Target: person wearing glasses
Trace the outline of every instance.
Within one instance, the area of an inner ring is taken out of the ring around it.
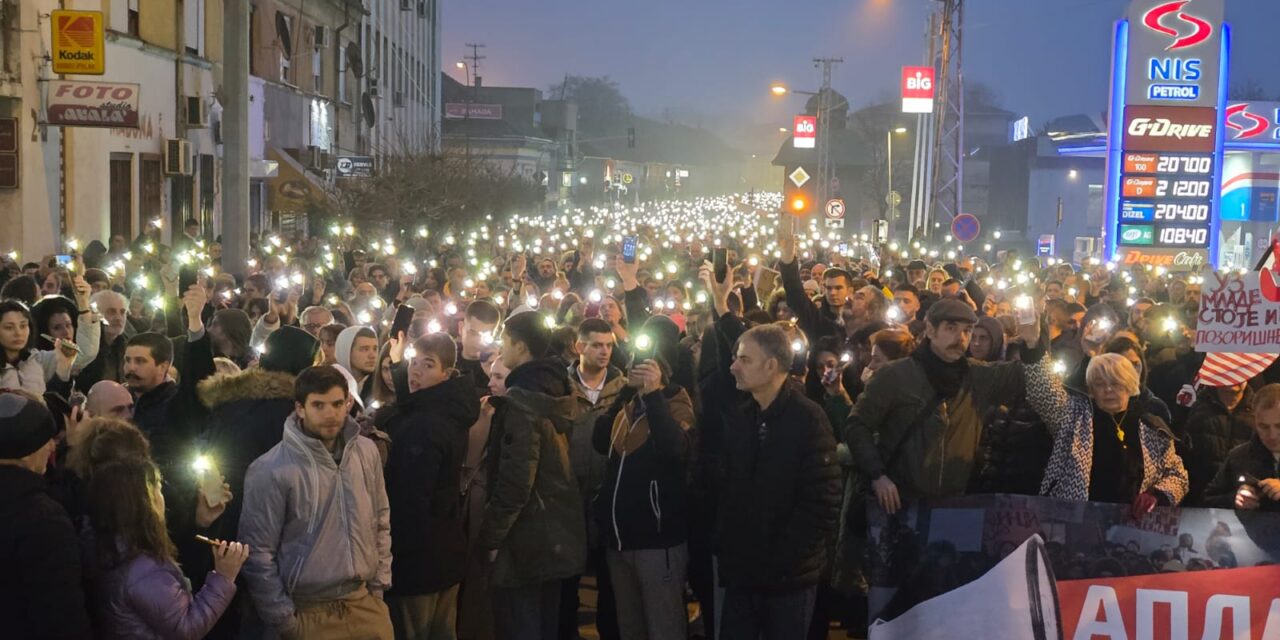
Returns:
[[[1140,377],[1136,369],[1123,355],[1109,353],[1094,356],[1087,365],[1084,389],[1067,386],[1062,378],[1052,371],[1052,360],[1045,358],[1026,368],[1026,395],[1031,405],[1045,421],[1054,438],[1053,449],[1040,491],[1042,495],[1072,500],[1131,504],[1134,518],[1141,517],[1157,506],[1174,506],[1181,502],[1189,490],[1188,474],[1181,459],[1175,451],[1173,434],[1163,419],[1153,414],[1141,399]]]

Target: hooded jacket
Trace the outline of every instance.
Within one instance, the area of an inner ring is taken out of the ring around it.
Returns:
[[[229,485],[234,496],[244,496],[245,475],[251,463],[281,442],[285,422],[294,411],[294,375],[253,367],[240,373],[216,375],[198,383],[199,400],[210,412],[205,439],[208,453]],[[243,500],[233,500],[211,529],[212,536],[222,539],[234,539],[238,528]]]
[[[579,575],[585,570],[587,545],[584,509],[569,459],[569,434],[577,409],[565,368],[552,358],[530,361],[513,369],[507,379],[508,394],[497,403],[489,440],[489,499],[479,537],[481,548],[498,551],[491,579],[492,586],[503,588],[522,587]]]
[[[0,566],[4,567],[4,579],[0,581],[0,618],[4,624],[3,637],[18,639],[79,639],[92,637],[82,586],[80,546],[74,529],[65,511],[49,494],[46,482],[40,475],[16,466],[0,466]]]
[[[379,456],[374,442],[359,436],[359,426],[348,417],[342,431],[341,454],[337,461],[320,440],[305,434],[296,413],[287,418],[282,441],[250,465],[245,481],[244,500],[238,538],[252,549],[243,571],[259,615],[267,624],[282,631],[295,628],[296,602],[339,600],[365,586],[371,591],[383,591],[390,587],[392,563],[389,508]]]
[[[468,429],[480,416],[479,402],[469,378],[455,374],[445,381],[414,393],[377,415],[377,426],[388,433],[393,443],[385,470],[386,486],[391,512],[392,539],[394,596],[424,595],[441,591],[461,582],[466,572],[467,543],[461,508],[461,469],[466,452]]]
[[[593,444],[597,452],[608,456],[608,467],[604,482],[594,501],[593,515],[607,539],[607,549],[623,550],[671,548],[687,541],[687,469],[695,420],[692,403],[687,393],[677,385],[672,384],[654,393],[637,396],[634,389],[628,388],[609,411],[598,417],[594,429]]]
[[[366,407],[371,396],[373,375],[369,375],[361,381],[360,374],[351,365],[351,353],[355,340],[360,336],[377,338],[373,330],[365,326],[351,326],[341,331],[335,343],[335,357],[338,363],[355,377],[361,386],[360,395]]]

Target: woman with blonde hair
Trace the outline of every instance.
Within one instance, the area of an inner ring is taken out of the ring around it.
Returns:
[[[1086,372],[1086,390],[1069,388],[1051,369],[1051,360],[1047,357],[1026,368],[1026,395],[1031,405],[1045,421],[1055,441],[1041,487],[1041,494],[1069,500],[1121,503],[1130,503],[1136,518],[1159,506],[1173,506],[1180,503],[1188,491],[1188,476],[1181,459],[1174,449],[1174,437],[1164,420],[1146,411],[1140,400],[1140,380],[1138,372],[1125,356],[1109,353],[1095,356],[1089,362]]]

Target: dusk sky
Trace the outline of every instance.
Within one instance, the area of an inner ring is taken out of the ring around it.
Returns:
[[[924,62],[926,18],[935,0],[651,0],[644,2],[585,2],[581,0],[443,0],[444,70],[455,74],[454,63],[468,53],[465,42],[485,43],[480,71],[486,85],[548,87],[566,74],[607,75],[616,80],[638,114],[656,116],[668,107],[757,122],[786,122],[802,108],[800,98],[773,99],[767,91],[771,81],[783,81],[798,89],[817,89],[821,76],[810,60],[819,56],[844,57],[832,83],[856,108],[896,93],[900,66]],[[1125,0],[968,0],[966,14],[965,75],[995,88],[1005,108],[1031,118],[1033,127],[1049,118],[1075,113],[1098,114],[1105,109],[1112,25],[1129,3]],[[1252,79],[1274,95],[1280,95],[1275,44],[1280,23],[1280,0],[1227,0],[1227,18],[1234,30],[1233,84]]]

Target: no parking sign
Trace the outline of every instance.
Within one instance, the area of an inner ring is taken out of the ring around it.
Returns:
[[[951,227],[952,235],[958,242],[967,243],[974,241],[979,236],[981,228],[979,220],[974,215],[961,213],[953,219]]]

